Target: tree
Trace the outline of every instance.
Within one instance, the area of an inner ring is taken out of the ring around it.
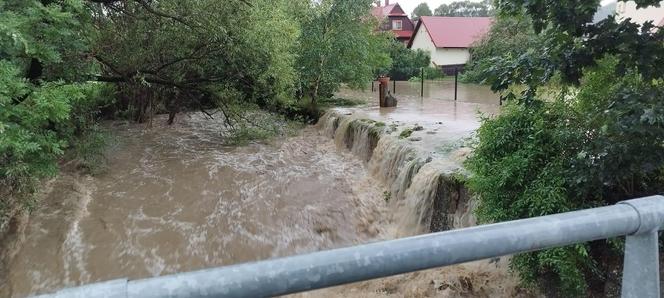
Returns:
[[[239,0],[229,1],[176,1],[168,0],[153,2],[134,0],[90,5],[99,31],[93,52],[95,58],[102,66],[103,73],[96,79],[117,84],[124,95],[117,109],[133,111],[133,118],[141,122],[150,119],[150,114],[163,107],[171,116],[168,122],[172,122],[177,112],[184,109],[221,109],[228,124],[238,117],[229,106],[235,103],[252,103],[267,107],[277,100],[291,95],[295,78],[294,63],[295,59],[294,50],[299,33],[297,21],[290,17],[287,11],[289,3],[285,1],[252,1],[251,5]]]
[[[485,120],[478,132],[478,145],[466,165],[473,174],[469,180],[470,187],[479,197],[478,218],[484,222],[503,221],[613,204],[623,200],[664,192],[664,101],[664,71],[660,66],[664,61],[664,30],[654,30],[652,22],[641,26],[628,20],[617,22],[612,16],[598,23],[591,22],[600,1],[584,1],[572,6],[563,3],[542,0],[532,1],[496,1],[498,10],[503,17],[525,15],[530,19],[539,42],[518,55],[507,54],[494,56],[484,75],[495,90],[508,100],[508,107],[497,117]],[[538,283],[553,293],[561,293],[565,296],[610,296],[618,294],[622,255],[618,240],[599,241],[515,256],[511,263],[526,283]],[[639,6],[658,5],[658,0],[636,1]]]
[[[493,9],[491,0],[484,0],[480,2],[470,2],[472,1],[456,1],[449,4],[441,4],[439,7],[435,9],[434,15],[438,16],[459,17],[485,17],[493,15]]]
[[[408,49],[401,41],[393,40],[390,46],[389,52],[392,63],[391,68],[384,68],[379,70],[377,75],[386,74],[390,76],[394,80],[407,80],[415,76],[419,76],[420,70],[430,65],[430,53],[420,49],[416,50]]]
[[[297,63],[300,78],[299,83],[302,96],[309,96],[313,104],[321,96],[330,97],[339,87],[341,83],[345,83],[352,87],[358,87],[362,86],[371,79],[375,69],[389,65],[389,58],[386,53],[387,42],[394,37],[374,32],[376,25],[369,13],[373,1],[368,0],[356,1],[330,0],[324,0],[319,3],[312,2],[311,14],[304,17],[302,24],[302,33],[299,43],[299,56]]]
[[[118,109],[132,111],[134,120],[145,121],[158,109],[164,109],[171,114],[169,123],[181,109],[220,109],[229,125],[242,116],[231,105],[250,103],[263,108],[279,110],[278,106],[291,100],[295,94],[310,96],[313,101],[321,94],[329,97],[341,82],[356,86],[369,79],[374,69],[381,64],[389,63],[385,51],[386,38],[373,32],[369,17],[370,1],[346,3],[341,1],[272,1],[262,0],[249,2],[241,0],[225,1],[182,1],[168,0],[148,2],[143,0],[105,2],[92,6],[100,32],[95,57],[103,66],[104,74],[99,80],[118,83],[124,95]],[[131,41],[141,41],[142,47],[137,49]]]
[[[424,3],[419,4],[414,10],[411,16],[412,20],[415,22],[417,22],[421,16],[432,16],[432,12],[427,3],[423,2]]]
[[[101,85],[86,82],[86,75],[94,70],[93,62],[84,54],[89,47],[91,28],[88,15],[81,1],[37,1],[8,0],[0,2],[0,86],[0,232],[4,229],[8,218],[18,209],[29,206],[38,179],[57,174],[57,161],[68,147],[80,143],[78,138],[83,136],[89,128],[96,106],[92,103]]]
[[[491,68],[494,64],[494,58],[504,56],[518,57],[533,49],[539,48],[541,41],[538,35],[534,32],[531,22],[527,17],[521,16],[514,16],[504,17],[498,16],[492,25],[488,33],[479,41],[472,46],[470,52],[470,58],[461,77],[463,82],[482,83],[487,79],[487,70]]]
[[[212,117],[211,109],[219,110],[228,127],[254,125],[253,119],[246,116],[247,110],[259,108],[275,111],[294,102],[297,93],[309,95],[314,102],[319,96],[331,96],[342,82],[356,88],[370,79],[375,69],[389,65],[387,50],[388,35],[375,33],[369,11],[372,1],[242,0],[221,1],[211,0],[189,1],[167,0],[48,0],[34,1],[0,0],[0,156],[0,217],[5,218],[16,205],[16,196],[31,195],[37,180],[56,173],[58,161],[67,149],[89,148],[86,138],[93,133],[102,108],[106,114],[126,116],[140,122],[149,121],[155,113],[168,112],[171,124],[179,111],[200,110]]]

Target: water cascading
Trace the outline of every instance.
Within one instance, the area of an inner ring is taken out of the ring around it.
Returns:
[[[422,152],[404,140],[388,134],[383,124],[349,115],[344,115],[332,111],[325,114],[319,122],[319,129],[326,135],[334,138],[337,148],[348,150],[367,163],[371,175],[384,183],[390,193],[390,205],[394,208],[393,212],[397,225],[397,237],[468,226],[474,222],[471,213],[472,207],[465,187],[453,175],[454,166],[447,162],[436,161],[425,152]]]

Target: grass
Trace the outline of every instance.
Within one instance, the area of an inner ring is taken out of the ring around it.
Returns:
[[[410,137],[414,131],[413,128],[407,128],[402,131],[399,136],[400,139],[404,139]]]
[[[87,173],[94,175],[101,173],[107,168],[107,161],[104,155],[104,152],[110,143],[112,143],[112,136],[110,132],[96,125],[88,130],[73,143],[65,158],[74,162],[78,166],[76,167]]]
[[[334,98],[320,99],[318,102],[318,106],[323,109],[333,107],[351,107],[361,105],[367,103],[363,100],[357,99],[342,98],[338,97],[332,97]]]
[[[233,127],[229,127],[228,132],[225,136],[225,143],[228,145],[245,145],[253,141],[260,141],[282,136],[292,136],[306,124],[302,121],[290,120],[286,116],[279,114],[256,109],[244,113],[243,118],[239,119],[235,119]]]

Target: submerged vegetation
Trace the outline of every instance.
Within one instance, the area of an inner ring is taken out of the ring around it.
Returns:
[[[514,19],[501,21],[475,53],[472,72],[467,78],[486,82],[508,102],[502,113],[495,118],[485,119],[479,131],[474,153],[465,165],[472,173],[468,186],[479,196],[478,218],[484,223],[524,218],[613,204],[620,201],[664,192],[664,69],[660,67],[664,61],[664,30],[654,30],[652,22],[641,26],[628,20],[620,21],[610,17],[597,23],[591,21],[599,3],[591,1],[569,5],[561,2],[537,1],[496,1],[501,17]],[[621,271],[622,254],[614,240],[600,240],[594,242],[518,255],[512,259],[512,266],[526,283],[539,285],[549,294],[567,297],[617,295],[615,272]],[[528,46],[515,52],[503,49],[513,42],[503,37],[516,28],[523,28],[524,36],[515,35]],[[659,0],[636,1],[640,6],[657,5]],[[522,22],[523,16],[528,18],[528,29]],[[549,92],[554,85],[558,92]]]
[[[155,114],[168,114],[168,124],[174,123],[179,112],[200,111],[210,117],[220,117],[228,127],[220,128],[220,136],[233,143],[244,143],[250,139],[288,133],[291,119],[308,122],[318,117],[318,101],[325,102],[343,83],[356,88],[370,80],[375,69],[389,67],[390,61],[387,49],[390,36],[374,33],[375,20],[369,17],[372,0],[351,1],[329,0],[318,1],[216,0],[187,1],[105,0],[5,0],[0,3],[0,230],[5,227],[6,220],[30,201],[39,180],[57,174],[60,160],[69,159],[81,168],[93,172],[104,162],[100,154],[106,142],[105,134],[98,124],[99,119],[122,118],[151,125]]]

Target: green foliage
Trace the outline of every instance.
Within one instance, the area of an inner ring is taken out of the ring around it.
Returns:
[[[494,60],[494,66],[487,71],[487,77],[494,91],[505,92],[511,85],[522,84],[527,88],[518,95],[508,91],[504,96],[508,99],[518,99],[527,102],[534,99],[538,88],[548,83],[557,74],[564,84],[578,85],[584,68],[595,66],[598,59],[608,55],[617,57],[619,64],[616,71],[622,74],[635,70],[646,80],[658,79],[664,76],[664,69],[652,66],[664,64],[664,46],[661,42],[664,37],[664,30],[655,30],[651,21],[642,26],[628,19],[618,22],[612,16],[597,23],[592,23],[592,18],[598,7],[598,1],[586,1],[571,6],[561,2],[551,3],[542,1],[497,1],[497,6],[503,16],[517,16],[525,13],[532,21],[536,33],[540,34],[541,43],[539,47],[515,57],[503,56]],[[636,1],[638,5],[658,5],[659,1],[653,0]]]
[[[652,22],[641,26],[628,20],[617,22],[613,16],[594,24],[592,20],[600,1],[582,1],[571,5],[561,1],[529,0],[506,1],[500,0],[495,2],[502,17],[517,17],[523,15],[530,19],[537,37],[531,47],[518,53],[502,55],[489,59],[482,77],[506,99],[514,101],[497,118],[485,120],[478,133],[479,141],[474,156],[468,160],[467,166],[474,174],[470,180],[471,188],[480,195],[479,219],[485,221],[500,221],[548,214],[616,203],[621,200],[664,192],[663,170],[664,166],[664,136],[663,123],[664,69],[658,66],[664,64],[664,30],[654,30]],[[609,260],[621,257],[615,250],[615,241],[598,241],[585,244],[517,256],[512,264],[526,281],[553,284],[549,288],[566,296],[596,295],[604,297],[604,287],[610,272],[618,270]],[[544,98],[542,92],[545,86],[558,86],[561,90],[555,98]],[[658,0],[636,0],[640,7],[659,4]]]
[[[366,103],[366,101],[364,100],[358,99],[344,98],[334,97],[336,98],[331,98],[321,99],[318,104],[320,108],[339,107],[349,107],[361,105]]]
[[[370,16],[371,0],[352,1],[332,0],[325,0],[318,2],[310,2],[311,7],[308,14],[302,17],[301,25],[302,33],[299,42],[299,50],[297,64],[300,78],[299,83],[301,97],[308,96],[314,102],[320,97],[330,97],[339,87],[341,83],[345,83],[354,88],[360,88],[373,77],[374,70],[389,65],[389,58],[386,53],[388,42],[392,37],[387,34],[378,34],[373,30],[376,26],[374,18]]]
[[[425,81],[428,80],[433,80],[437,81],[441,80],[445,78],[445,75],[440,68],[432,67],[425,67],[424,70],[424,77]],[[418,73],[414,76],[410,77],[409,81],[416,82],[421,82],[422,78],[422,74],[418,70]]]
[[[89,18],[81,1],[72,0],[45,5],[38,1],[0,1],[0,206],[0,231],[13,210],[21,206],[32,206],[31,196],[39,179],[55,175],[58,170],[57,162],[72,144],[76,144],[92,125],[100,104],[94,100],[100,97],[101,84],[83,82],[87,72],[95,68],[81,53],[87,48],[90,27],[87,22]]]
[[[421,16],[432,16],[433,14],[430,8],[426,2],[423,2],[416,7],[411,15],[411,19],[415,22],[417,22]]]
[[[231,125],[228,126],[228,130],[224,137],[225,143],[229,145],[244,145],[254,141],[263,141],[278,136],[292,136],[299,129],[303,127],[303,122],[290,120],[283,115],[264,111],[255,106],[253,107],[245,105],[238,108],[242,111],[242,119],[236,121]]]
[[[414,131],[414,129],[412,128],[406,128],[408,129],[404,129],[399,135],[399,139],[404,139],[410,137]]]
[[[389,52],[392,63],[391,68],[387,68],[379,69],[377,75],[388,75],[393,80],[407,80],[412,77],[419,76],[421,68],[428,67],[430,64],[430,53],[420,49],[415,50],[409,49],[401,42],[394,40],[390,43]]]
[[[472,83],[484,83],[488,75],[487,71],[493,67],[497,58],[502,57],[518,57],[532,50],[539,48],[539,40],[532,27],[530,20],[522,16],[499,17],[495,21],[487,35],[472,47],[470,60],[460,78],[461,82]]]
[[[492,0],[484,0],[480,2],[472,2],[467,0],[465,1],[456,1],[449,4],[442,4],[437,8],[435,10],[434,15],[438,16],[459,17],[485,17],[490,16],[494,14],[492,3]]]
[[[267,107],[281,100],[291,99],[297,74],[294,68],[296,47],[299,34],[299,23],[290,13],[297,8],[298,1],[254,1],[249,5],[243,1],[180,1],[170,0],[149,2],[141,1],[113,1],[109,4],[95,4],[90,6],[98,28],[95,41],[94,57],[102,66],[100,80],[119,84],[123,95],[118,103],[117,110],[135,110],[135,120],[144,121],[156,110],[162,108],[173,114],[185,109],[218,108],[226,109],[226,105],[234,101],[241,101]]]
[[[587,68],[578,90],[572,90],[556,99],[547,101],[535,100],[528,105],[513,103],[507,105],[499,117],[485,120],[478,132],[479,142],[465,166],[475,174],[469,180],[469,187],[482,198],[477,211],[480,220],[484,222],[503,221],[538,216],[612,204],[622,200],[664,192],[662,176],[664,165],[664,104],[661,99],[664,95],[662,80],[645,80],[635,71],[619,74],[619,62],[615,57],[602,59],[598,67]],[[512,265],[528,283],[546,280],[567,295],[585,295],[589,284],[604,280],[611,269],[602,260],[608,256],[615,258],[617,253],[606,240],[593,245],[585,244],[517,256]]]
[[[86,172],[94,175],[103,172],[107,166],[107,162],[104,153],[109,144],[112,137],[109,132],[97,125],[94,125],[87,128],[81,135],[77,136],[75,142],[72,143],[69,152],[69,156],[64,157],[75,162],[78,168]]]

